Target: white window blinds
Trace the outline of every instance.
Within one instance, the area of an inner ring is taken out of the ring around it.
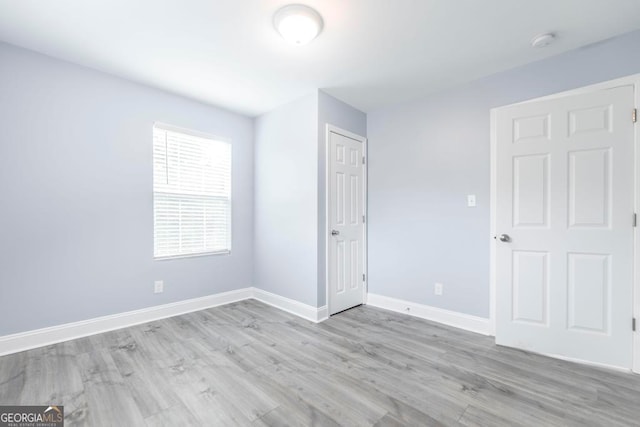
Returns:
[[[229,252],[231,248],[231,145],[227,142],[217,140],[201,135],[156,124],[153,130],[154,204],[154,258],[163,258]]]

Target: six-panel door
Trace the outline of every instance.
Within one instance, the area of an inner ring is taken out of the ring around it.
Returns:
[[[496,287],[497,296],[496,343],[543,353],[620,367],[630,368],[632,361],[633,211],[633,127],[631,116],[634,102],[632,85],[613,89],[506,107],[497,111],[497,190],[496,233],[510,235],[510,242],[497,241]]]
[[[329,242],[329,307],[330,315],[363,303],[363,240],[363,215],[364,211],[363,200],[363,143],[359,141],[332,131],[329,135],[330,141],[330,148],[329,183],[330,187],[329,208],[330,215],[329,222],[331,236]]]

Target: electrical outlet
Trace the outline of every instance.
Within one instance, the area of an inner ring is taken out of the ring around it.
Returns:
[[[472,194],[468,195],[467,196],[467,206],[470,207],[476,207],[476,196]]]
[[[164,284],[162,280],[160,280],[154,282],[154,293],[162,293],[164,289]]]
[[[435,283],[434,290],[434,294],[437,295],[443,295],[443,286],[445,286],[441,283]]]

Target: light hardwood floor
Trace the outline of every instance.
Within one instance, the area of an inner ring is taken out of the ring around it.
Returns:
[[[64,404],[67,425],[112,426],[262,425],[377,426],[423,425],[534,426],[640,425],[640,376],[592,368],[495,346],[491,338],[366,306],[354,308],[317,325],[251,300],[7,356],[0,357],[0,404]]]

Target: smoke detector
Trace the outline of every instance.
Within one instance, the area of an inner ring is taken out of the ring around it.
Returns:
[[[539,35],[535,37],[531,40],[531,46],[534,48],[543,48],[548,46],[554,42],[556,38],[555,34],[551,33],[545,33]]]

